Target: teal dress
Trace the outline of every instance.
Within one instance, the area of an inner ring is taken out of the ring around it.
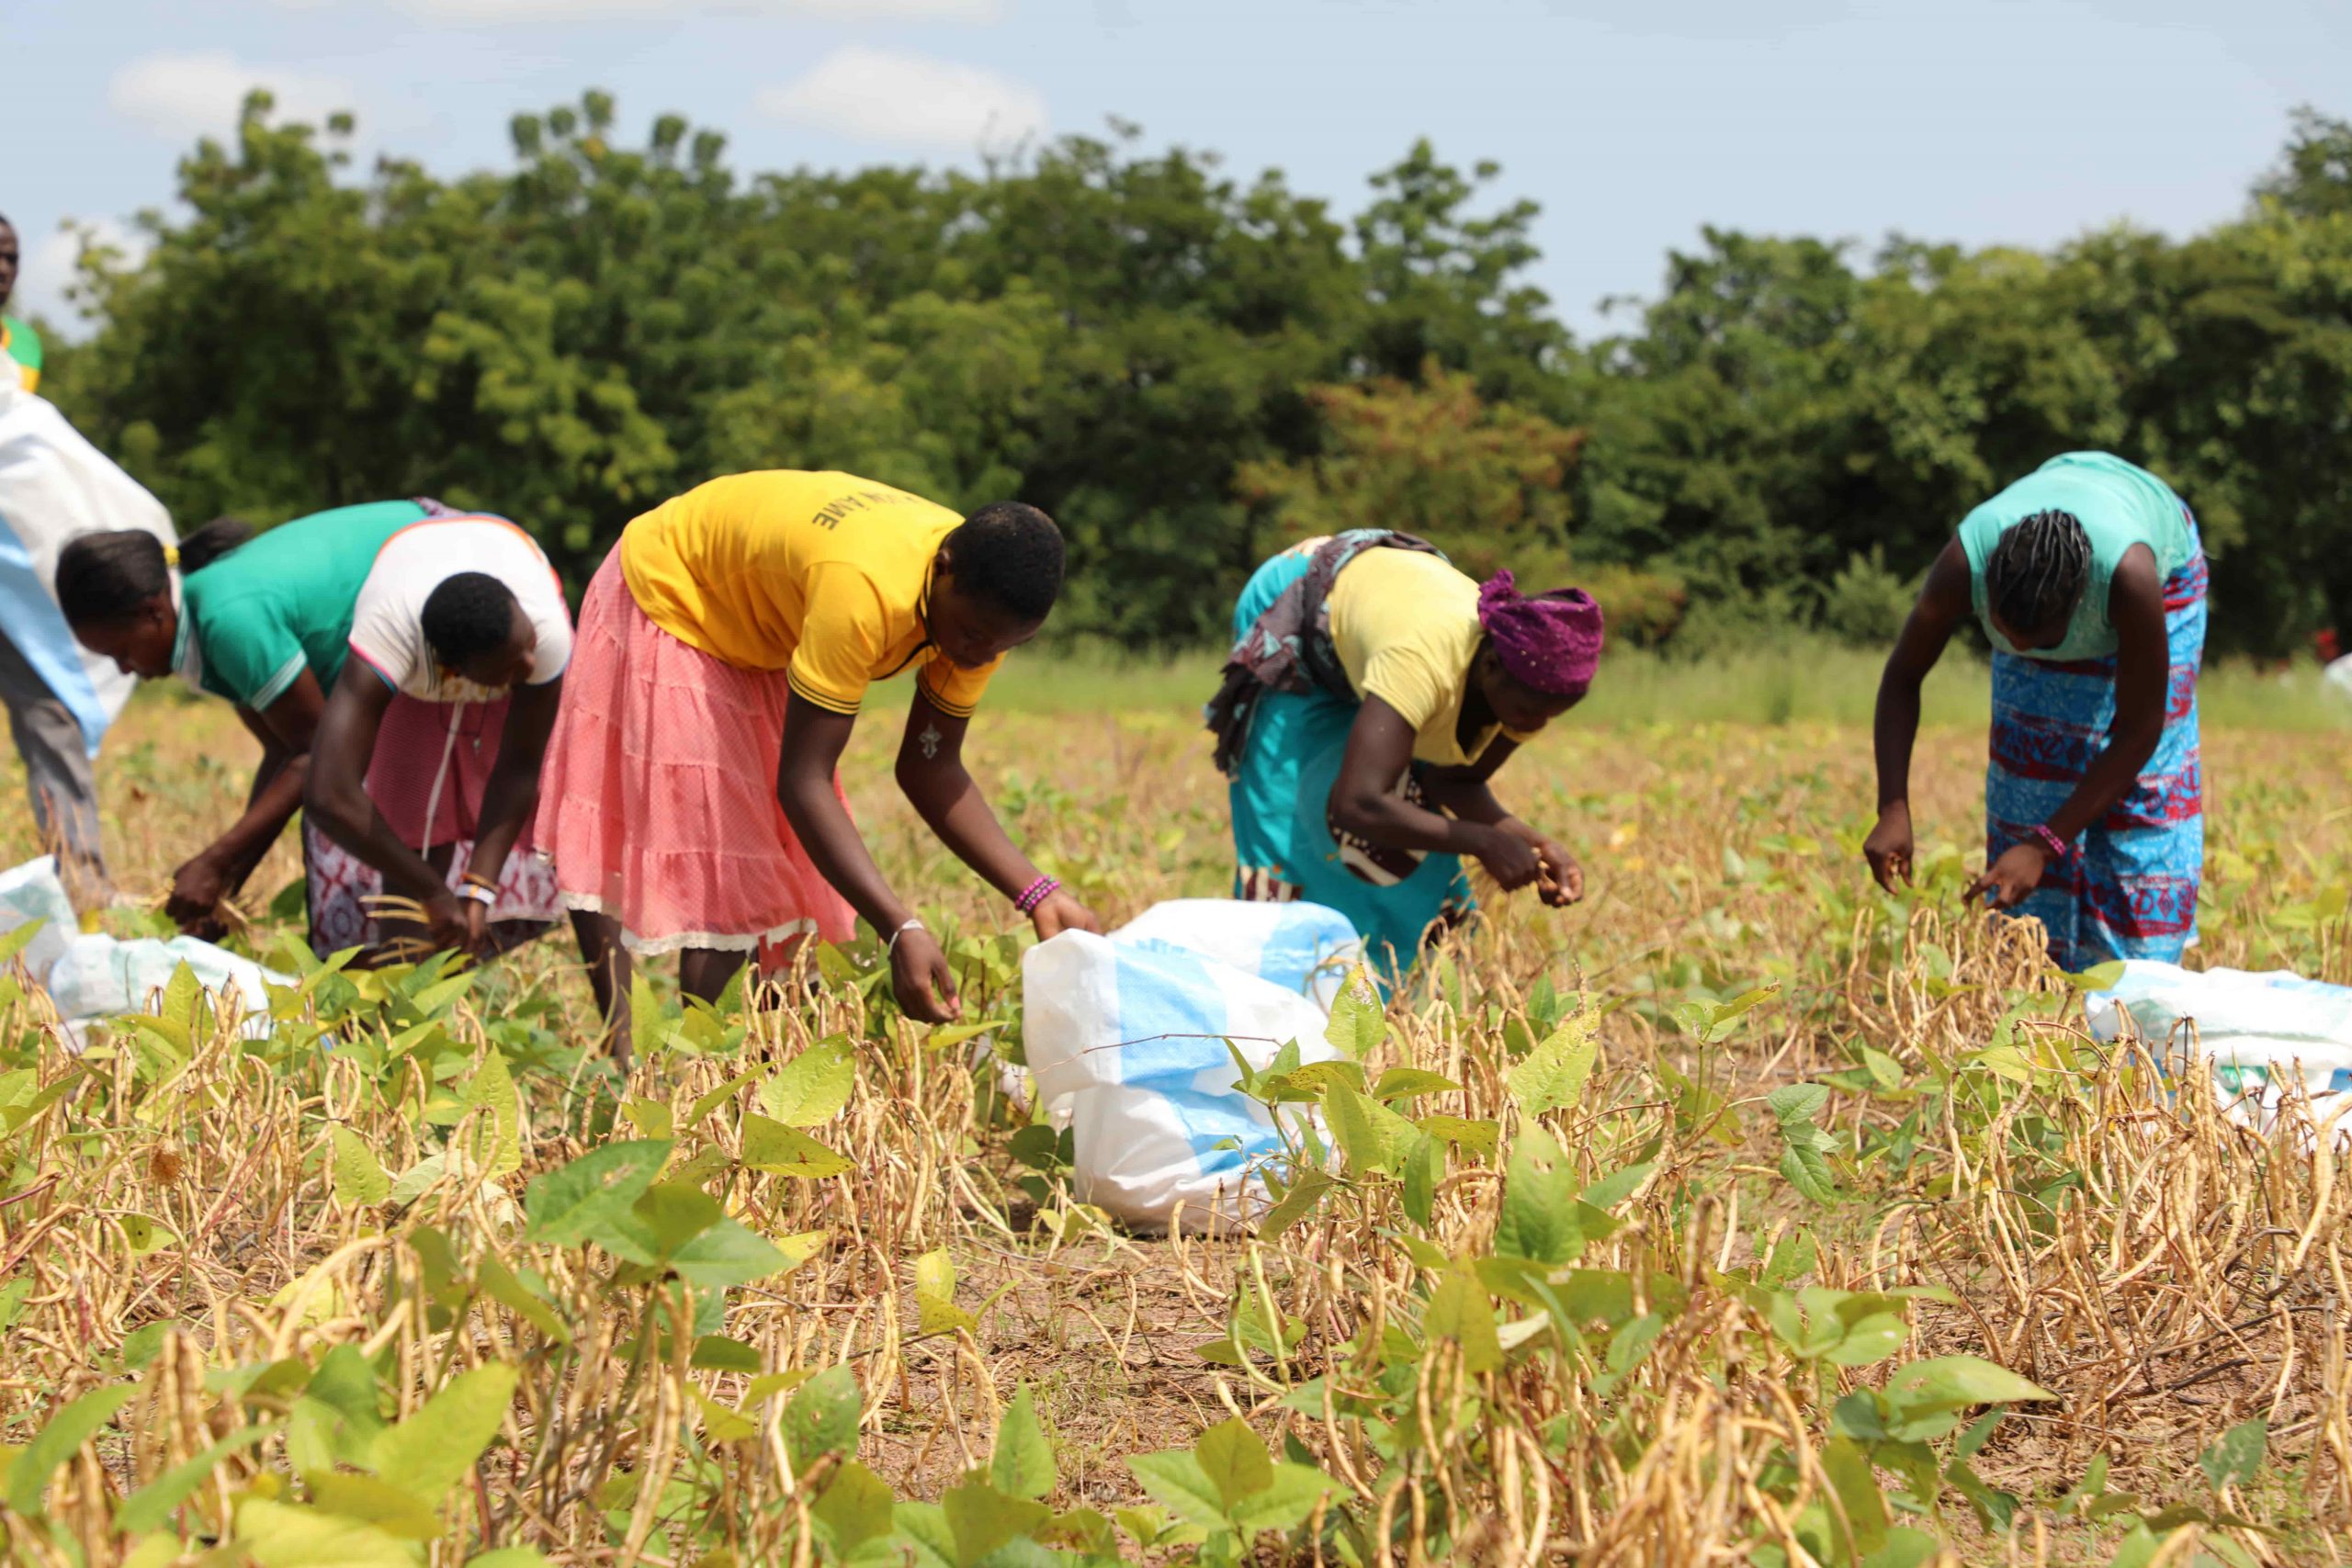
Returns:
[[[1385,993],[1412,970],[1431,934],[1459,923],[1476,908],[1468,879],[1458,855],[1429,852],[1401,879],[1375,881],[1351,868],[1328,821],[1328,804],[1361,703],[1318,689],[1306,692],[1266,691],[1256,698],[1228,788],[1237,863],[1235,897],[1272,903],[1302,900],[1337,910],[1348,918],[1363,940],[1365,958]],[[1238,644],[1289,586],[1307,573],[1313,552],[1302,547],[1270,558],[1249,581],[1234,610],[1234,637]]]
[[[2154,475],[2104,453],[2075,453],[2057,457],[1971,512],[1960,528],[1976,612],[1992,644],[1992,716],[1986,784],[1986,863],[2024,841],[2062,807],[2113,737],[2117,639],[2107,613],[2113,574],[2128,548],[2143,543],[2154,552],[2162,582],[2168,660],[2165,722],[2157,746],[2131,787],[2054,862],[2016,912],[2042,921],[2053,962],[2076,973],[2115,958],[2177,963],[2196,933],[2203,852],[2201,754],[2197,692],[2207,619],[2207,568],[2193,519],[2181,499]],[[2048,509],[2067,512],[2082,525],[2093,551],[2092,574],[2061,646],[2018,651],[1993,628],[1985,610],[1984,569],[2004,531],[2027,516]]]

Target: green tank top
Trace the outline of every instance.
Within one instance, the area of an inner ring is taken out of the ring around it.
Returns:
[[[2144,543],[2154,553],[2160,580],[2168,578],[2195,558],[2197,545],[2188,508],[2169,487],[2148,471],[2106,453],[2082,452],[2059,456],[1973,509],[1962,522],[1958,532],[1970,569],[1973,607],[1993,647],[2001,651],[2049,661],[2084,660],[2113,655],[2119,644],[2108,613],[2113,572],[2129,547]],[[1987,606],[1985,570],[2004,533],[2024,517],[2046,510],[2065,511],[2082,525],[2092,551],[2090,576],[2062,643],[2051,649],[2018,649],[1995,628]]]

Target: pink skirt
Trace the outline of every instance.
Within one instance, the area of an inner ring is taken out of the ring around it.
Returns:
[[[364,785],[370,800],[404,843],[436,861],[447,851],[446,880],[453,888],[460,883],[474,844],[483,795],[499,752],[508,701],[454,705],[433,704],[402,694],[394,695],[383,716]],[[351,947],[374,947],[383,939],[369,904],[383,892],[381,874],[326,837],[305,818],[303,836],[311,946],[322,957]],[[501,952],[536,936],[561,911],[553,874],[534,847],[534,828],[527,824],[504,864],[492,917],[493,936]]]
[[[748,952],[804,931],[838,942],[854,930],[854,911],[820,874],[790,829],[775,791],[788,688],[784,672],[743,670],[701,652],[660,629],[639,608],[624,580],[617,545],[598,570],[582,602],[561,707],[544,765],[537,842],[552,857],[563,904],[616,919],[628,949],[641,955],[691,948]]]

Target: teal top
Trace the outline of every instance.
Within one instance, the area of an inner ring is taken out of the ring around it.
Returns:
[[[332,688],[346,655],[356,598],[383,546],[396,534],[427,516],[424,507],[406,500],[349,505],[293,520],[268,530],[184,579],[174,665],[190,685],[258,712],[271,706],[309,668],[323,689]]]
[[[2160,581],[2190,563],[2197,548],[2188,509],[2176,493],[2154,474],[2107,453],[2081,452],[2059,456],[1970,512],[1958,531],[1970,570],[1973,607],[1993,647],[2001,651],[2049,661],[2086,660],[2115,654],[2119,643],[2109,615],[2110,584],[2116,568],[2131,546],[2145,544],[2153,550]],[[2091,575],[2062,643],[2048,649],[2018,649],[1994,627],[1987,604],[1984,571],[2003,534],[2025,516],[2048,510],[2066,512],[2082,525],[2092,551]]]

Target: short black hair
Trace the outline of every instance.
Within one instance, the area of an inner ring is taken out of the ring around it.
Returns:
[[[2088,583],[2092,551],[2084,527],[2073,513],[2052,509],[2028,514],[2005,530],[1985,566],[1986,607],[2010,628],[2035,634],[2054,628],[2071,617]]]
[[[956,589],[989,602],[1026,622],[1042,622],[1056,603],[1064,574],[1065,544],[1057,526],[1045,512],[1023,502],[993,502],[974,512],[943,541]]]
[[[469,570],[450,576],[435,588],[425,601],[420,619],[424,637],[435,656],[446,665],[457,669],[505,645],[512,633],[518,600],[502,581],[488,574]]]

